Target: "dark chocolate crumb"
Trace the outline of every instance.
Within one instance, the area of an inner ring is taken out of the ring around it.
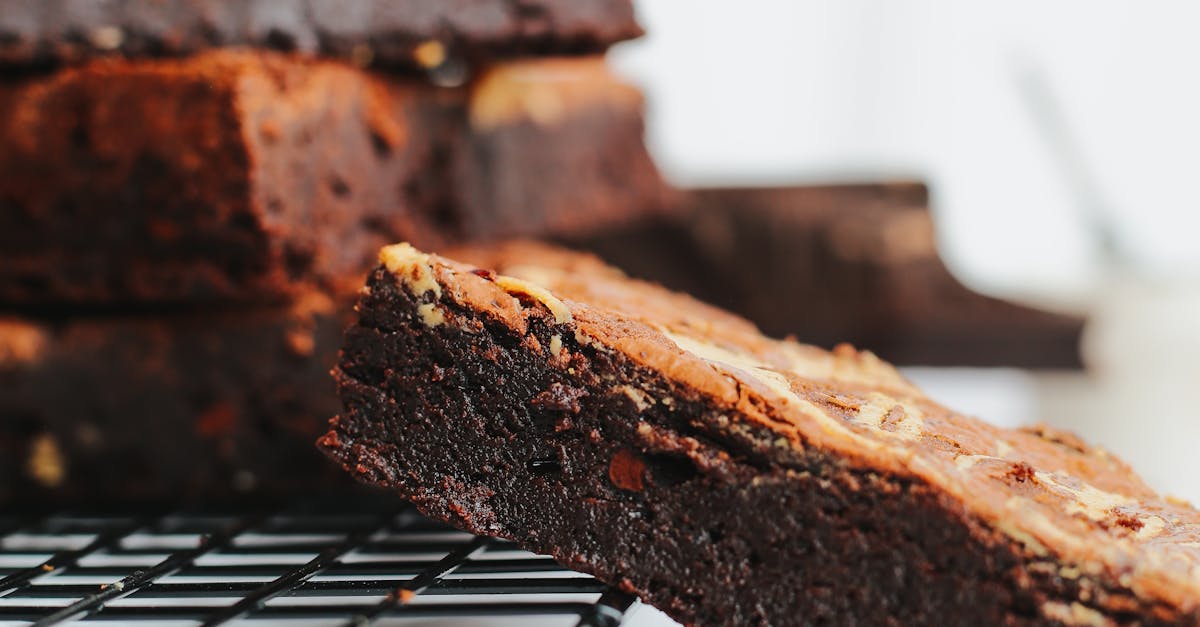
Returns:
[[[556,382],[551,384],[549,388],[539,393],[530,401],[531,405],[540,409],[565,412],[576,414],[580,411],[581,407],[579,402],[582,397],[586,396],[586,391],[580,388],[571,387]]]
[[[1146,525],[1143,521],[1135,516],[1127,513],[1114,510],[1112,513],[1114,517],[1113,525],[1136,532],[1142,529]]]
[[[1035,469],[1027,463],[1022,461],[1018,461],[1013,463],[1012,467],[1006,475],[1021,483],[1029,482],[1032,483],[1037,482]]]

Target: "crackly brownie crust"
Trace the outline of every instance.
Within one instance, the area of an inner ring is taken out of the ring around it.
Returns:
[[[833,353],[765,338],[739,318],[619,274],[586,256],[521,244],[454,252],[466,265],[399,246],[386,249],[359,303],[359,322],[348,330],[337,377],[344,408],[319,446],[360,480],[394,489],[429,514],[469,530],[506,537],[632,592],[684,622],[698,624],[1200,624],[1200,514],[1187,505],[1157,496],[1112,455],[1047,428],[1013,431],[993,427],[937,406],[872,355],[842,348]]]
[[[402,238],[431,246],[462,238],[564,232],[617,222],[664,203],[665,187],[642,145],[641,95],[609,74],[600,58],[548,59],[498,65],[479,84],[450,89],[388,79],[337,63],[302,60],[276,54],[218,51],[183,60],[140,61],[102,60],[44,77],[0,85],[0,256],[0,303],[22,305],[283,301],[307,285],[337,288],[347,278],[358,284],[379,245]],[[535,188],[545,179],[556,193],[514,194],[504,190]],[[628,177],[615,177],[613,164],[628,165]]]
[[[793,335],[806,342],[826,347],[843,341],[868,348],[895,364],[1009,366],[1033,368],[1079,368],[1082,319],[1048,312],[982,295],[964,286],[950,273],[938,254],[925,185],[914,182],[896,181],[875,183],[747,188],[687,189],[675,214],[648,216],[627,225],[566,238],[563,242],[595,253],[634,276],[661,283],[746,316],[773,336]],[[788,290],[773,289],[786,282]]]
[[[312,442],[338,404],[328,372],[336,360],[341,334],[350,316],[350,297],[335,299],[314,290],[286,306],[217,311],[101,316],[50,321],[0,316],[0,503],[30,501],[70,503],[165,502],[194,499],[229,501],[263,495],[275,498],[343,485],[313,449]]]
[[[401,70],[430,70],[449,62],[474,65],[490,59],[535,54],[596,53],[616,42],[641,35],[630,0],[366,0],[302,0],[281,2],[269,0],[180,0],[149,2],[138,0],[67,2],[59,0],[0,0],[0,69],[42,68],[104,56],[149,57],[186,55],[221,46],[247,46],[336,57],[364,65],[371,64]]]

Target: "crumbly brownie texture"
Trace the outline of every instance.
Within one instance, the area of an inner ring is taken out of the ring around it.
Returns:
[[[563,240],[567,244],[590,251],[632,274],[688,293],[749,318],[770,335],[793,335],[810,343],[829,347],[841,341],[867,347],[892,362],[904,364],[1079,368],[1082,319],[1043,311],[978,294],[956,280],[939,257],[924,184],[892,181],[888,183],[688,190],[676,214],[649,216],[628,225]]]
[[[0,503],[47,501],[103,504],[194,499],[229,501],[263,495],[280,497],[353,483],[338,478],[312,447],[338,403],[328,372],[336,360],[342,332],[350,318],[350,297],[338,303],[315,291],[299,297],[292,306],[258,310],[130,316],[49,322],[0,317]]]
[[[641,95],[609,74],[599,58],[537,60],[496,66],[488,80],[469,88],[448,89],[390,80],[337,63],[301,60],[268,53],[217,51],[184,60],[139,61],[103,60],[46,77],[0,85],[0,257],[0,301],[13,305],[196,302],[281,302],[309,283],[328,287],[349,277],[358,285],[379,246],[401,238],[430,246],[468,237],[547,233],[614,223],[662,202],[665,187],[642,145]],[[529,195],[510,191],[537,187],[547,180],[547,191]],[[530,100],[519,92],[527,83],[538,98]],[[616,164],[625,164],[627,176],[615,177]]]
[[[655,286],[627,279],[590,257],[525,243],[455,252],[461,263],[399,245],[385,249],[359,304],[359,322],[348,330],[336,377],[345,409],[318,444],[359,480],[395,490],[428,514],[468,530],[507,538],[638,595],[683,622],[698,624],[999,624],[1137,625],[1200,624],[1200,513],[1184,503],[1158,496],[1112,455],[1048,428],[1002,430],[935,404],[879,359],[844,346],[831,353],[792,342],[770,340],[740,318]]]
[[[448,62],[475,64],[486,59],[532,54],[595,53],[613,43],[641,35],[630,0],[353,0],[303,0],[280,2],[276,0],[175,0],[155,3],[138,0],[68,1],[60,0],[0,0],[0,68],[44,67],[112,54],[132,57],[185,55],[220,46],[248,46],[333,56],[359,63],[415,70],[434,69]]]

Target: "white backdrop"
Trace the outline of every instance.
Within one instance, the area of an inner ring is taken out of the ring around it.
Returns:
[[[637,7],[650,35],[616,50],[613,57],[619,68],[646,88],[650,101],[650,143],[663,168],[677,183],[698,184],[808,180],[886,175],[922,175],[933,184],[942,246],[954,270],[970,283],[989,291],[1079,302],[1103,277],[1085,221],[1088,210],[1110,217],[1123,253],[1151,273],[1195,272],[1200,266],[1200,202],[1195,191],[1200,157],[1200,2],[1019,1],[999,3],[967,3],[948,0],[642,0]],[[1092,185],[1074,185],[1071,170],[1088,171]]]

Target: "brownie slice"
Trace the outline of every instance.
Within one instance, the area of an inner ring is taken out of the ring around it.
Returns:
[[[574,237],[630,223],[642,216],[666,213],[679,202],[676,192],[665,184],[644,145],[643,96],[639,90],[614,78],[601,57],[586,59],[536,59],[491,66],[470,87],[471,147],[463,153],[457,203],[473,209],[462,234],[472,239],[533,235]]]
[[[918,182],[900,182],[749,188],[688,189],[676,214],[649,216],[632,223],[565,239],[565,243],[588,250],[637,276],[686,292],[749,318],[770,335],[794,335],[806,342],[828,347],[843,341],[866,347],[896,364],[919,365],[1013,366],[1032,368],[1080,368],[1081,318],[1044,311],[976,293],[959,282],[948,270],[938,254],[926,187]]]
[[[694,624],[874,624],[1017,625],[1200,624],[1200,513],[1185,503],[1159,496],[1113,455],[1049,428],[1000,429],[936,404],[874,355],[842,346],[832,352],[766,337],[741,318],[650,284],[629,279],[589,256],[521,243],[456,251],[457,262],[401,244],[385,248],[358,305],[358,323],[348,330],[336,377],[344,408],[318,446],[360,481],[394,490],[429,515],[473,532],[505,537],[638,595],[682,622]]]
[[[335,363],[342,333],[351,316],[350,297],[335,299],[314,290],[299,296],[290,306],[84,318],[49,321],[0,316],[0,503],[47,501],[110,505],[116,502],[174,502],[196,499],[227,501],[263,496],[277,498],[350,484],[329,469],[311,445],[339,404],[328,372]]]
[[[133,57],[186,55],[221,46],[248,46],[323,55],[404,70],[429,70],[448,63],[475,64],[488,59],[531,54],[596,53],[616,42],[641,35],[630,0],[353,0],[208,0],[139,1],[0,0],[0,68],[37,68],[112,55]]]
[[[431,246],[462,238],[564,232],[620,222],[664,202],[665,187],[641,143],[642,103],[639,93],[610,75],[599,58],[535,60],[497,66],[483,83],[455,89],[391,80],[341,64],[264,53],[217,51],[187,59],[147,61],[101,60],[46,77],[0,84],[0,257],[0,301],[12,305],[283,301],[307,285],[334,286],[349,276],[357,285],[379,246],[401,238]],[[557,193],[522,194],[509,191],[535,187],[546,179]],[[538,97],[531,101],[520,92],[525,82]],[[628,176],[615,177],[616,163],[628,166]]]

